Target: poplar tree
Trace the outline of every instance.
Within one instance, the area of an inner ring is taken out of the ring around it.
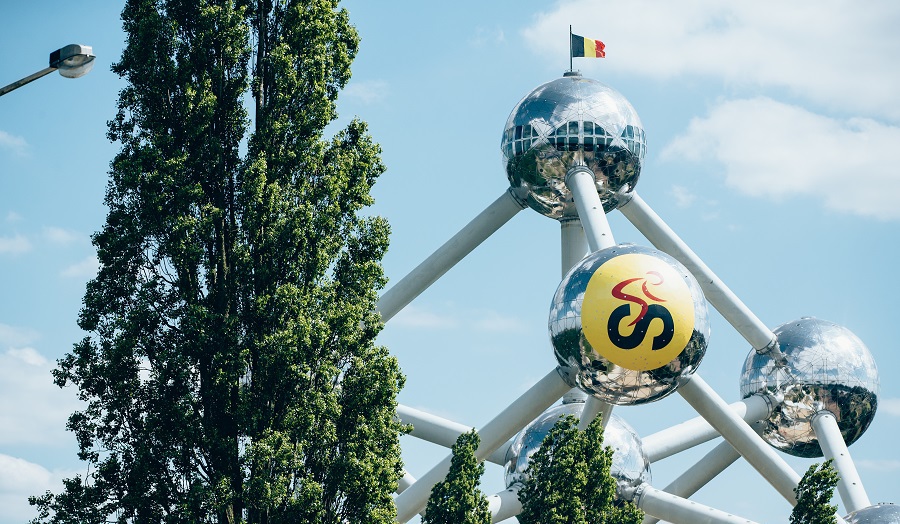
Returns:
[[[433,487],[422,521],[423,524],[491,524],[491,516],[487,499],[478,487],[485,468],[484,464],[477,459],[475,453],[480,443],[480,438],[474,429],[459,436],[452,449],[451,465],[446,478]]]
[[[128,0],[121,15],[128,42],[114,70],[125,82],[107,136],[121,148],[112,161],[105,202],[109,210],[103,228],[92,237],[100,264],[98,275],[87,284],[78,324],[88,335],[60,360],[53,374],[59,387],[74,386],[87,407],[68,418],[88,473],[65,480],[63,491],[31,498],[41,523],[157,522],[260,523],[390,523],[395,517],[392,495],[400,475],[399,424],[393,418],[402,377],[395,360],[373,342],[381,326],[374,304],[385,281],[380,263],[388,245],[388,224],[379,217],[363,217],[364,208],[372,203],[370,189],[385,168],[364,123],[356,119],[330,139],[323,136],[324,127],[336,118],[336,98],[348,79],[360,39],[336,0]]]
[[[837,506],[830,504],[839,476],[830,459],[822,464],[814,464],[809,467],[794,491],[797,498],[797,502],[792,511],[790,518],[790,524],[837,524],[836,516]]]
[[[522,524],[640,524],[644,515],[633,503],[616,501],[616,481],[610,474],[613,452],[611,447],[603,445],[603,427],[598,417],[582,432],[577,428],[578,420],[570,414],[557,420],[542,442],[540,447],[531,457],[526,474],[526,479],[519,493],[522,509],[518,519]]]

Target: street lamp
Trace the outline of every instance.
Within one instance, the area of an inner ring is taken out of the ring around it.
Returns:
[[[71,44],[50,53],[49,66],[44,69],[8,85],[0,89],[0,96],[5,94],[44,76],[56,70],[63,76],[69,78],[77,78],[86,74],[92,69],[95,56],[92,52],[92,47],[76,44]]]

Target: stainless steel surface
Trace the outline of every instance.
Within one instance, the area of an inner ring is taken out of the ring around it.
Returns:
[[[614,452],[611,474],[616,479],[620,495],[625,490],[633,490],[643,483],[651,481],[650,464],[637,434],[623,419],[613,414],[604,431],[604,445],[612,448]],[[572,402],[559,404],[550,408],[526,427],[515,437],[507,455],[505,478],[507,487],[523,481],[527,478],[527,468],[531,457],[539,448],[543,440],[557,421],[566,414],[579,418],[584,405],[584,400],[577,400]]]
[[[868,428],[876,412],[879,384],[878,371],[872,356],[862,341],[846,328],[830,322],[813,318],[803,318],[778,327],[774,332],[787,361],[783,366],[777,365],[769,355],[760,355],[753,349],[746,359],[740,381],[742,398],[761,391],[783,400],[768,420],[762,436],[772,446],[789,454],[800,457],[821,457],[822,453],[812,425],[812,419],[817,412],[827,410],[834,414],[845,442],[849,445],[856,441]]]
[[[849,514],[845,518],[847,524],[900,524],[900,506],[889,503],[882,503],[861,509]]]
[[[563,374],[572,387],[579,387],[602,401],[618,405],[634,405],[648,403],[669,395],[677,388],[679,379],[691,375],[697,368],[705,353],[709,336],[709,326],[706,302],[694,277],[675,259],[661,252],[646,247],[631,245],[620,245],[590,254],[572,269],[563,279],[552,301],[549,319],[549,329],[554,352]],[[589,312],[583,311],[583,304],[588,284],[595,273],[608,261],[621,255],[640,254],[656,258],[680,276],[689,291],[693,306],[693,330],[688,332],[689,339],[683,349],[669,361],[654,369],[639,371],[616,365],[594,348],[584,333],[582,315]]]
[[[382,322],[386,323],[437,280],[524,208],[507,189],[503,194],[433,253],[381,296],[376,307],[382,318]]]
[[[693,274],[700,284],[706,299],[754,348],[763,353],[771,351],[776,355],[781,355],[774,342],[775,338],[771,331],[700,258],[642,198],[636,190],[629,194],[629,200],[619,207],[619,211],[658,249],[671,255],[678,260]]]
[[[495,450],[503,445],[532,420],[565,394],[569,388],[555,368],[482,427],[478,431],[481,438],[481,443],[475,453],[478,460],[483,460]],[[425,508],[433,486],[445,478],[450,468],[452,455],[448,455],[440,462],[434,466],[394,500],[397,511],[396,522],[406,523]]]
[[[634,108],[620,93],[598,81],[572,74],[549,82],[536,88],[519,102],[510,114],[503,131],[501,146],[504,167],[514,195],[537,212],[555,219],[577,216],[571,194],[565,184],[565,177],[570,167],[584,165],[593,172],[598,192],[606,212],[616,209],[621,198],[635,187],[646,151],[646,140],[642,124]]]

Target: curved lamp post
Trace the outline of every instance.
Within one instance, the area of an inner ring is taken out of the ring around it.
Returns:
[[[56,70],[63,76],[69,78],[77,78],[86,74],[92,69],[95,56],[92,52],[92,47],[76,44],[71,44],[50,53],[49,66],[44,69],[10,84],[0,89],[0,96],[16,89],[48,74]]]

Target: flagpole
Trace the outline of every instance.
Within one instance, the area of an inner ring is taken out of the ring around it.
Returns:
[[[570,51],[570,72],[573,71],[573,61],[572,34],[572,25],[570,25],[569,37]]]

